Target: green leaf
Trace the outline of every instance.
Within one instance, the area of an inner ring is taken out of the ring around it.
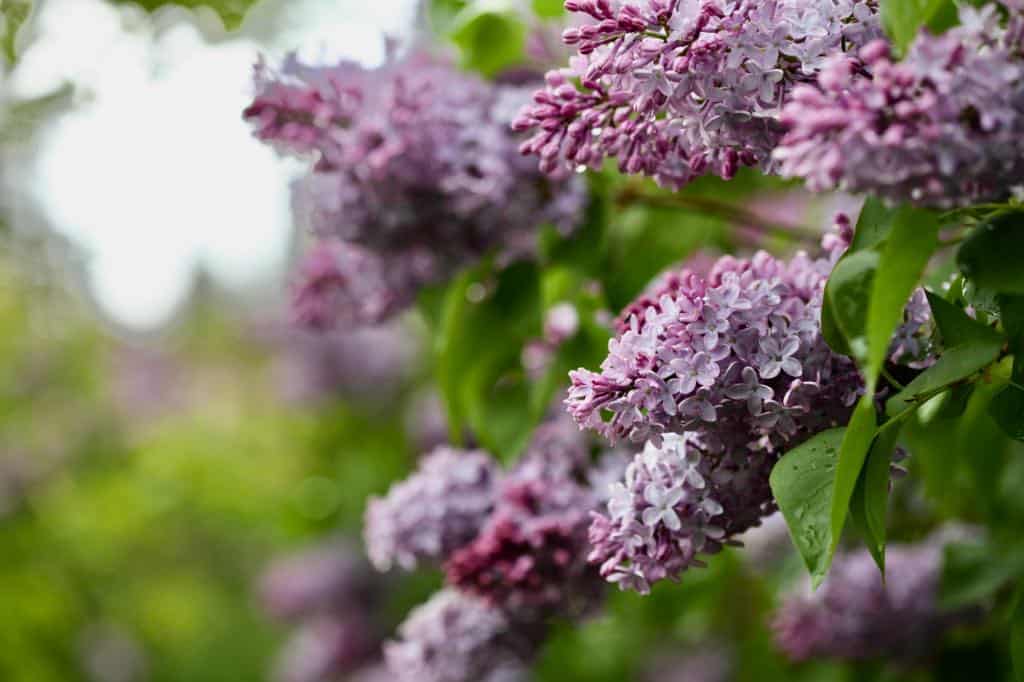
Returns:
[[[874,439],[876,426],[876,415],[872,397],[866,394],[859,402],[855,409],[842,439],[831,499],[830,524],[830,541],[827,560],[825,567],[826,572],[839,542],[846,519],[851,499],[867,455]]]
[[[438,383],[446,406],[453,438],[461,434],[463,426],[469,425],[481,443],[500,456],[510,457],[523,445],[533,423],[521,360],[521,349],[527,339],[539,336],[541,331],[540,289],[538,268],[534,263],[520,262],[494,273],[489,263],[485,262],[464,273],[452,282],[445,297],[436,346]]]
[[[213,10],[221,19],[227,29],[232,30],[238,28],[250,8],[255,5],[258,0],[112,0],[117,4],[131,4],[140,6],[144,9],[151,12],[166,6],[178,6],[193,9],[200,7],[207,7]]]
[[[946,387],[970,376],[995,361],[1002,347],[1002,340],[998,338],[994,341],[981,341],[946,349],[936,363],[919,375],[901,391],[887,401],[886,408],[887,414],[891,416],[898,415],[914,403],[920,403]]]
[[[887,426],[882,428],[872,444],[866,463],[857,482],[850,504],[850,514],[865,539],[867,546],[883,575],[885,571],[886,518],[888,506],[891,460],[902,422],[890,422]]]
[[[870,196],[865,202],[862,208],[855,227],[854,235],[849,251],[854,252],[872,248],[886,239],[892,227],[893,220],[896,210],[885,205],[881,200]]]
[[[881,7],[882,24],[900,53],[904,51],[922,27],[927,27],[937,34],[957,24],[957,10],[953,0],[883,0]]]
[[[792,538],[817,586],[826,575],[830,561],[830,547],[831,541],[830,524],[833,488],[837,459],[845,429],[838,428],[822,432],[787,453],[775,466],[770,476],[770,483],[773,494],[786,521]]]
[[[887,414],[892,415],[899,414],[913,402],[920,402],[947,386],[968,377],[993,362],[1002,350],[1004,339],[997,331],[972,319],[961,309],[933,294],[929,294],[929,301],[939,330],[947,347],[934,365],[919,375],[887,403]]]
[[[1024,259],[1024,213],[1015,212],[1002,215],[976,228],[961,245],[957,255],[958,264],[964,275],[979,287],[1002,293],[1024,294],[1024,268],[1020,267]]]
[[[479,5],[469,5],[455,18],[451,38],[461,51],[461,60],[464,67],[490,77],[505,69],[522,63],[524,57],[526,38],[526,27],[513,10],[503,11],[483,10]]]
[[[932,212],[905,206],[898,209],[893,218],[891,231],[883,246],[873,282],[866,327],[867,345],[867,360],[862,367],[869,395],[874,393],[874,384],[887,356],[893,331],[901,320],[907,302],[922,276],[929,259],[937,246],[938,221]]]
[[[976,541],[951,544],[946,547],[940,584],[940,603],[944,608],[953,609],[975,604],[992,597],[1010,582],[1024,575],[1024,547],[1002,543]]]
[[[969,343],[991,341],[1001,341],[1001,337],[996,331],[972,318],[960,307],[931,292],[926,292],[933,318],[942,338],[943,345],[947,347],[963,345]]]
[[[1011,619],[1010,636],[1010,650],[1014,673],[1016,682],[1024,682],[1024,599],[1021,595],[1024,590],[1018,588],[1017,602]]]
[[[839,261],[830,276],[825,289],[822,319],[830,322],[826,331],[833,333],[837,329],[841,339],[825,339],[836,352],[859,357],[866,355],[866,343],[864,336],[872,284],[879,261],[879,254],[871,249],[848,255]]]
[[[19,33],[31,15],[33,8],[33,0],[0,0],[0,18],[2,18],[2,25],[0,25],[0,42],[5,58],[9,64],[14,64],[17,60],[19,49],[18,41]]]
[[[1006,385],[993,398],[988,408],[989,414],[1004,432],[1013,439],[1024,442],[1024,389],[1016,385]]]

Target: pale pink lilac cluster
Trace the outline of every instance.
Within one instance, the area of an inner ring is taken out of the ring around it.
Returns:
[[[581,369],[571,373],[572,383],[566,403],[575,421],[613,441],[647,442],[615,489],[606,514],[595,514],[590,531],[591,557],[607,580],[646,593],[654,581],[677,578],[689,567],[702,565],[701,555],[713,554],[776,509],[768,481],[773,464],[786,451],[824,429],[845,424],[863,385],[852,360],[832,352],[821,336],[819,320],[825,281],[850,236],[848,221],[839,216],[840,233],[826,236],[827,255],[814,260],[801,251],[786,263],[761,251],[748,261],[726,256],[714,263],[703,277],[687,270],[663,278],[619,319],[619,335],[609,343],[609,355],[598,372]]]
[[[262,578],[260,593],[264,607],[277,618],[296,626],[278,657],[275,678],[281,682],[328,682],[362,669],[378,658],[385,631],[374,615],[382,596],[382,582],[360,556],[345,543],[334,542],[284,557],[272,563]]]
[[[869,552],[862,550],[837,556],[823,585],[814,593],[807,583],[786,598],[776,614],[773,625],[776,642],[791,659],[829,658],[850,660],[891,659],[908,662],[917,661],[937,651],[944,635],[951,627],[966,622],[977,612],[973,609],[946,611],[939,604],[939,584],[944,544],[934,538],[915,545],[891,546],[887,549],[885,582]]]
[[[946,208],[1008,197],[1014,187],[1024,184],[1024,7],[1007,1],[1005,22],[995,2],[977,9],[964,2],[960,8],[960,25],[939,36],[923,30],[914,40],[902,61],[895,61],[886,42],[874,41],[855,54],[834,56],[822,70],[816,83],[798,86],[783,108],[782,121],[789,129],[773,156],[782,175],[803,178],[812,190],[837,188],[854,192],[870,192],[890,200]]]
[[[546,84],[513,122],[516,130],[533,132],[521,148],[524,153],[539,156],[541,170],[557,175],[571,169],[600,168],[606,158],[615,157],[622,172],[650,175],[663,185],[678,188],[706,173],[731,178],[742,165],[772,170],[771,153],[783,133],[778,115],[795,85],[813,81],[831,53],[856,50],[882,35],[874,0],[566,0],[565,8],[591,21],[565,30],[563,40],[577,50],[568,67],[547,73]]]
[[[417,470],[409,478],[392,486],[385,497],[371,497],[367,504],[364,526],[364,538],[367,552],[374,566],[383,571],[395,565],[408,571],[422,562],[440,562],[453,551],[471,541],[477,534],[496,502],[500,469],[492,457],[483,451],[467,451],[441,446],[423,458]]]
[[[313,170],[294,185],[294,202],[299,221],[308,224],[323,243],[313,249],[301,270],[294,296],[297,318],[311,326],[326,327],[339,323],[373,323],[388,317],[408,306],[423,286],[445,280],[456,268],[492,252],[507,260],[532,255],[538,227],[552,223],[566,235],[575,227],[585,196],[580,179],[554,180],[545,177],[517,153],[517,140],[508,125],[529,92],[522,87],[488,83],[421,52],[399,57],[392,53],[382,66],[370,70],[348,61],[329,67],[310,67],[289,56],[277,70],[261,62],[256,69],[256,99],[243,111],[259,139],[311,161]]]

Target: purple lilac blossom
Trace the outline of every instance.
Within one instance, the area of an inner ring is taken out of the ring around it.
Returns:
[[[597,506],[586,477],[590,452],[585,437],[567,418],[546,423],[538,429],[528,451],[500,484],[497,506],[473,542],[455,551],[445,566],[449,583],[462,590],[480,596],[492,604],[508,609],[537,609],[542,613],[577,605],[581,611],[600,590],[600,578],[586,560],[588,513]]]
[[[756,525],[775,509],[767,477],[778,457],[762,453],[752,456],[730,453],[714,456],[701,452],[688,435],[664,434],[658,447],[650,441],[625,471],[625,482],[615,483],[607,506],[608,516],[594,512],[589,534],[592,549],[589,560],[600,565],[601,576],[622,588],[647,594],[652,583],[664,579],[675,579],[690,566],[704,566],[700,556],[717,553],[730,538]]]
[[[590,533],[592,556],[606,580],[646,593],[653,581],[678,578],[689,566],[702,565],[700,555],[714,553],[776,509],[767,478],[780,455],[824,429],[845,424],[863,385],[851,359],[832,353],[821,336],[819,320],[823,289],[830,270],[849,242],[849,221],[843,215],[836,219],[840,232],[825,237],[826,256],[815,260],[801,252],[785,263],[761,251],[748,261],[724,256],[703,277],[684,269],[672,277],[664,277],[620,318],[619,335],[609,343],[610,352],[599,373],[581,369],[571,373],[572,383],[566,405],[576,421],[614,441],[648,442],[627,470],[624,483],[617,484],[606,514],[595,514]]]
[[[808,581],[786,598],[776,614],[773,625],[778,646],[792,659],[829,658],[852,660],[886,658],[910,662],[926,657],[937,650],[943,634],[950,628],[969,620],[973,610],[947,611],[940,608],[937,598],[944,544],[933,539],[916,545],[890,546],[886,553],[886,576],[884,585],[880,572],[867,550],[837,556],[826,580],[816,592],[812,592]]]
[[[527,662],[534,653],[538,641],[529,628],[523,629],[512,622],[508,614],[480,599],[449,588],[436,593],[429,601],[413,610],[398,631],[398,640],[385,643],[384,652],[387,666],[397,682],[525,682],[528,678]]]
[[[781,175],[804,178],[811,190],[841,189],[853,192],[871,192],[887,199],[945,208],[1008,197],[1014,187],[1024,184],[1024,9],[1006,2],[1009,21],[1002,24],[996,2],[977,9],[964,2],[960,7],[960,25],[939,36],[923,31],[912,42],[903,61],[895,62],[885,41],[875,41],[861,49],[858,57],[835,55],[822,70],[817,83],[798,86],[783,108],[782,121],[789,129],[774,155]]]
[[[409,571],[422,561],[441,561],[456,549],[472,541],[495,504],[497,486],[500,474],[497,464],[491,456],[481,451],[464,451],[442,446],[423,458],[416,472],[406,479],[392,486],[385,497],[372,497],[367,504],[364,527],[364,539],[369,558],[378,570],[388,570],[395,564]]]
[[[299,221],[308,224],[320,240],[302,268],[295,292],[296,317],[315,327],[380,321],[410,305],[420,287],[446,279],[456,268],[494,251],[507,260],[532,254],[538,226],[550,222],[566,235],[575,227],[585,195],[581,179],[553,180],[545,177],[517,153],[517,140],[508,127],[516,110],[529,95],[526,88],[488,83],[425,54],[415,53],[400,57],[393,55],[379,68],[367,69],[348,61],[329,67],[310,67],[289,56],[277,71],[262,62],[256,66],[256,98],[242,115],[253,124],[256,136],[285,152],[312,159],[312,170],[294,185],[294,202]]]
[[[616,157],[622,172],[651,175],[662,185],[677,188],[708,172],[729,179],[743,166],[758,166],[771,171],[771,152],[783,133],[778,113],[795,85],[813,81],[828,56],[836,51],[858,49],[881,35],[875,0],[570,0],[564,6],[571,12],[587,16],[592,22],[565,30],[563,41],[578,50],[567,67],[547,73],[547,87],[537,92],[513,124],[515,129],[534,133],[521,147],[523,153],[539,155],[541,170],[557,175],[570,169],[599,168],[607,157]]]
[[[831,352],[820,334],[819,320],[824,282],[846,244],[845,238],[830,235],[827,255],[814,260],[801,251],[786,263],[760,251],[749,260],[726,256],[718,260],[705,278],[684,269],[654,296],[647,294],[629,308],[629,319],[620,320],[619,335],[609,343],[609,354],[598,373],[581,368],[571,373],[572,384],[565,404],[578,424],[594,430],[614,442],[624,438],[641,443],[667,432],[693,432],[703,450],[715,454],[731,450],[772,451],[784,445],[791,447],[822,429],[842,423],[862,388],[853,362]]]

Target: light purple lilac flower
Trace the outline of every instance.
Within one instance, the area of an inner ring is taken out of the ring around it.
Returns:
[[[406,479],[392,486],[384,498],[372,497],[367,504],[364,527],[364,539],[369,558],[379,570],[388,570],[393,564],[409,571],[422,561],[439,561],[474,538],[494,506],[500,473],[497,463],[486,452],[457,450],[447,447],[439,447],[422,459],[416,472]]]
[[[571,373],[572,384],[566,403],[576,422],[614,441],[626,438],[634,442],[657,441],[663,433],[692,433],[704,451],[715,455],[727,452],[773,452],[784,446],[791,447],[824,428],[843,423],[862,386],[851,359],[832,353],[820,335],[819,318],[825,281],[846,242],[832,237],[833,248],[825,257],[813,259],[801,251],[786,263],[760,251],[750,260],[722,257],[704,278],[684,269],[669,281],[657,300],[649,294],[628,308],[630,318],[620,321],[620,334],[609,343],[609,354],[598,373],[581,368]]]
[[[388,668],[397,682],[525,682],[529,677],[526,663],[534,653],[539,639],[536,634],[513,623],[507,613],[478,598],[448,588],[436,593],[429,601],[413,610],[404,623],[399,627],[397,640],[385,644],[384,652]]]
[[[851,660],[872,659],[892,659],[909,662],[921,659],[938,650],[943,634],[950,628],[968,620],[977,612],[972,609],[949,611],[939,608],[938,592],[944,544],[934,539],[914,545],[890,546],[886,553],[886,577],[884,585],[880,572],[866,549],[837,556],[823,585],[813,594],[808,582],[785,598],[775,617],[773,625],[778,646],[792,659],[831,658]]]
[[[1010,19],[1002,23],[996,2],[975,8],[964,2],[960,7],[960,25],[939,36],[923,31],[912,42],[903,61],[894,62],[887,44],[881,40],[862,47],[859,57],[836,55],[823,68],[816,84],[800,85],[785,104],[781,120],[789,129],[774,155],[781,175],[804,178],[809,188],[819,190],[838,188],[853,192],[870,192],[887,199],[940,207],[949,207],[1008,197],[1013,187],[1024,184],[1024,9],[1015,3],[1004,3]]]
[[[658,446],[650,441],[627,468],[624,481],[613,485],[607,515],[595,513],[589,532],[592,549],[589,560],[600,565],[601,575],[621,588],[647,593],[651,584],[663,579],[675,579],[690,566],[704,566],[701,556],[717,553],[730,538],[757,524],[775,509],[768,482],[770,471],[777,458],[770,454],[757,453],[754,457],[732,452],[716,456],[703,453],[692,435],[665,434]]]
[[[299,221],[308,224],[324,243],[313,250],[296,285],[295,304],[298,320],[321,327],[343,322],[377,322],[410,305],[420,287],[445,279],[457,268],[488,253],[499,253],[506,260],[532,254],[538,226],[549,222],[568,234],[576,225],[584,198],[581,180],[548,180],[517,153],[517,142],[508,124],[529,93],[525,88],[487,83],[425,54],[415,53],[402,57],[391,54],[384,65],[370,70],[348,61],[329,67],[310,67],[289,56],[277,71],[262,62],[256,66],[256,97],[242,115],[253,124],[256,136],[285,152],[311,159],[313,170],[294,185],[294,202]]]
[[[591,18],[591,23],[566,29],[562,40],[578,49],[568,67],[547,73],[547,87],[537,92],[515,121],[514,129],[533,132],[521,151],[539,156],[541,170],[557,175],[570,169],[599,168],[607,157],[617,157],[620,171],[653,176],[660,184],[676,188],[707,172],[730,179],[741,166],[759,166],[771,170],[770,155],[782,134],[778,113],[796,84],[813,81],[828,55],[837,51],[858,49],[881,35],[875,0],[566,0],[566,9]]]

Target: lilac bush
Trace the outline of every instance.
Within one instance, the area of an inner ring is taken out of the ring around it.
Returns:
[[[580,179],[548,180],[517,153],[517,141],[508,127],[516,109],[529,95],[523,87],[490,84],[419,51],[403,56],[390,55],[385,64],[372,70],[347,61],[328,67],[308,67],[292,55],[277,70],[262,62],[256,67],[256,97],[244,112],[257,137],[285,152],[310,159],[313,170],[294,185],[294,202],[299,220],[309,225],[319,240],[302,266],[294,294],[297,319],[315,327],[380,321],[410,305],[420,287],[445,280],[456,268],[492,252],[506,260],[531,255],[538,226],[552,223],[565,235],[576,225],[585,195]]]
[[[939,36],[921,31],[901,62],[894,61],[888,44],[878,40],[849,55],[833,55],[822,68],[816,83],[800,84],[785,104],[780,119],[789,129],[773,156],[782,175],[804,178],[811,190],[839,189],[855,192],[870,192],[888,199],[946,208],[1006,198],[1014,186],[1024,185],[1024,8],[1006,2],[1009,20],[1003,24],[996,3],[977,8],[964,4],[960,8],[960,25]]]
[[[513,124],[517,130],[532,131],[532,137],[521,146],[524,153],[538,155],[544,172],[558,174],[574,168],[599,168],[606,158],[615,157],[622,172],[650,175],[663,185],[678,188],[707,172],[730,179],[742,165],[772,169],[771,152],[783,134],[778,115],[796,85],[813,81],[832,52],[855,51],[881,35],[875,0],[826,0],[810,3],[800,0],[638,0],[627,2],[604,0],[566,0],[566,9],[590,19],[589,23],[567,29],[562,39],[577,50],[568,67],[547,73],[545,89],[538,91]]]

